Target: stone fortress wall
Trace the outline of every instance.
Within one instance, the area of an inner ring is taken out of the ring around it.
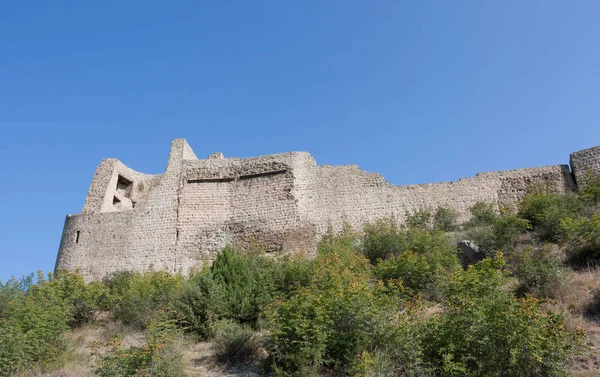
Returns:
[[[550,185],[556,192],[562,193],[584,185],[589,174],[600,174],[600,146],[571,154],[572,175],[568,165],[560,165],[485,173],[453,182],[400,186],[391,185],[381,175],[362,171],[356,165],[342,166],[319,166],[307,152],[294,152],[242,159],[215,154],[199,160],[184,139],[175,139],[172,144],[165,174],[149,175],[136,172],[115,159],[104,159],[96,170],[82,213],[67,216],[55,268],[79,269],[89,279],[101,278],[118,270],[147,270],[151,267],[170,271],[187,270],[212,261],[223,246],[234,245],[248,250],[254,244],[264,246],[267,251],[314,251],[318,241],[329,226],[338,231],[345,222],[356,228],[379,218],[393,216],[402,224],[405,213],[446,203],[460,212],[462,221],[467,219],[469,207],[479,201],[508,205],[515,204],[532,184]]]

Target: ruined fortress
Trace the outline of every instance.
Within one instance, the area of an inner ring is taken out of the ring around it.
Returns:
[[[406,213],[427,206],[446,204],[459,211],[462,220],[466,220],[469,207],[480,200],[500,205],[517,203],[531,184],[549,185],[558,193],[583,187],[589,174],[600,174],[600,146],[570,154],[570,165],[560,165],[483,173],[453,182],[399,186],[392,185],[378,174],[361,171],[356,165],[342,166],[318,166],[309,153],[294,152],[249,158],[226,158],[218,152],[205,159],[198,159],[184,139],[176,139],[172,143],[166,170],[163,174],[149,175],[132,170],[116,159],[105,159],[98,166],[81,213],[67,216],[55,268],[79,269],[89,279],[101,278],[117,270],[146,270],[151,267],[176,272],[211,262],[224,246],[233,245],[247,249],[253,244],[261,244],[268,251],[314,251],[319,239],[329,226],[336,230],[346,223],[358,228],[379,218],[393,216],[402,224]]]

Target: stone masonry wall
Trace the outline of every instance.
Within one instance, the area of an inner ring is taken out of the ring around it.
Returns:
[[[467,220],[469,208],[478,201],[496,203],[500,205],[514,204],[523,197],[529,185],[534,184],[544,185],[549,184],[556,192],[562,193],[575,187],[567,166],[555,166],[490,173],[480,173],[476,177],[464,178],[458,181],[404,186],[392,186],[378,174],[363,172],[356,165],[339,167],[327,166],[317,167],[313,170],[309,185],[305,188],[308,197],[305,205],[310,209],[307,213],[308,221],[316,226],[318,234],[322,234],[330,224],[335,229],[340,229],[345,221],[358,229],[366,222],[370,222],[383,217],[395,217],[400,224],[405,221],[405,214],[425,207],[434,208],[441,204],[447,204],[461,213],[461,221]]]
[[[596,177],[600,176],[600,146],[596,147],[590,148],[576,152],[570,155],[570,162],[576,181],[580,189],[586,187],[586,181],[591,177]]]
[[[230,245],[246,250],[262,245],[267,251],[284,250],[290,252],[306,251],[314,252],[317,242],[330,225],[338,231],[345,222],[358,229],[365,223],[392,216],[400,223],[405,221],[405,213],[446,203],[460,212],[462,221],[467,219],[469,208],[479,200],[499,205],[513,205],[521,199],[530,185],[549,185],[559,194],[576,188],[569,166],[563,165],[485,173],[453,182],[400,186],[391,185],[381,175],[362,171],[356,166],[319,166],[307,152],[295,152],[242,159],[225,157],[218,153],[200,161],[184,139],[176,139],[172,144],[165,174],[149,175],[136,172],[114,159],[103,160],[95,173],[82,213],[67,216],[55,268],[80,269],[88,279],[97,279],[119,270],[146,270],[151,268],[185,272],[211,262],[223,247]],[[571,161],[578,183],[583,182],[581,171],[600,172],[600,146],[571,154]]]

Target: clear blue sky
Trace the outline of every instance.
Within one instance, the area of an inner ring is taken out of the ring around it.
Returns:
[[[570,152],[600,144],[600,1],[235,1],[7,1],[0,3],[0,139],[2,215],[0,219],[0,281],[37,270],[52,271],[66,213],[79,213],[96,166],[105,157],[115,157],[136,170],[151,173],[163,172],[171,139],[185,136],[199,157],[219,150],[227,156],[243,157],[295,150],[310,151],[320,164],[358,164],[362,169],[379,172],[394,185],[451,180],[479,172],[566,163]]]

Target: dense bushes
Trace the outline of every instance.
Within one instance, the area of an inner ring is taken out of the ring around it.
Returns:
[[[575,195],[557,195],[547,191],[532,191],[526,195],[520,205],[519,213],[520,217],[530,221],[540,239],[555,242],[560,241],[561,237],[561,221],[567,218],[576,216],[582,206]]]
[[[374,275],[379,279],[386,281],[390,279],[401,279],[403,286],[420,293],[435,295],[439,293],[439,283],[447,278],[450,272],[459,266],[456,249],[452,247],[444,234],[437,232],[429,232],[418,230],[409,230],[402,236],[406,238],[406,252],[379,261],[374,268]]]
[[[277,299],[266,309],[267,326],[271,335],[269,366],[271,372],[276,375],[299,375],[306,376],[317,375],[324,365],[341,374],[353,368],[356,355],[366,347],[372,329],[370,319],[379,308],[375,303],[376,297],[370,283],[371,276],[369,262],[349,246],[332,249],[319,255],[314,261],[312,279],[309,287],[299,289],[290,296]]]
[[[224,293],[212,278],[210,270],[206,269],[192,277],[185,283],[181,294],[175,305],[176,310],[181,316],[180,323],[185,330],[195,334],[200,338],[211,337],[214,333],[214,324],[221,318],[226,317],[227,311],[227,307],[225,300]]]
[[[429,323],[423,344],[425,357],[430,361],[436,375],[447,376],[566,376],[568,359],[584,337],[580,332],[571,333],[565,330],[563,318],[559,314],[543,312],[539,301],[533,298],[516,299],[505,287],[506,281],[502,269],[504,262],[501,254],[493,259],[487,259],[464,271],[456,272],[449,283],[447,297],[443,300],[444,312]]]
[[[563,250],[567,250],[570,263],[579,257],[581,265],[595,264],[600,256],[600,213],[598,209],[598,186],[590,186],[577,195],[558,195],[541,189],[530,190],[516,212],[479,202],[471,208],[471,219],[459,227],[455,210],[443,205],[432,211],[428,207],[407,215],[407,223],[401,227],[395,219],[383,219],[355,230],[346,225],[339,233],[328,231],[318,246],[317,256],[237,252],[229,247],[219,252],[213,264],[186,276],[159,271],[117,273],[101,282],[86,283],[79,274],[60,271],[56,276],[12,280],[0,286],[0,376],[28,369],[47,370],[57,366],[65,348],[64,332],[94,320],[100,311],[111,311],[113,319],[145,332],[145,343],[139,347],[123,347],[118,339],[97,347],[95,373],[101,376],[184,376],[181,342],[211,338],[218,361],[225,363],[256,363],[264,359],[264,371],[271,376],[563,376],[584,335],[566,324],[555,303],[543,300],[555,298],[566,278]],[[486,259],[465,269],[460,267],[454,238],[467,237],[487,250]],[[592,314],[597,314],[600,301],[596,296],[587,309]]]
[[[101,305],[105,293],[102,286],[98,284],[86,285],[80,275],[61,270],[56,276],[49,274],[47,278],[39,272],[36,278],[30,276],[18,281],[14,279],[0,286],[0,375],[7,375],[13,372],[27,369],[46,370],[56,366],[59,359],[66,347],[64,333],[72,326],[80,325],[92,319],[95,312]]]
[[[110,309],[116,319],[121,320],[124,324],[133,326],[141,329],[145,328],[157,309],[162,308],[169,308],[180,293],[185,279],[181,274],[172,275],[164,271],[150,271],[145,273],[124,271],[114,274],[104,281],[109,290],[108,300]]]

